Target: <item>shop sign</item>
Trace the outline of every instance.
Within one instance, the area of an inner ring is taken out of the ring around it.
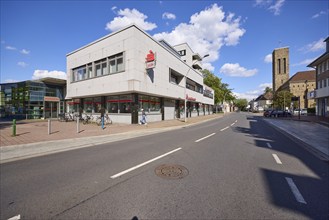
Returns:
[[[57,97],[54,97],[44,96],[44,101],[53,102],[58,102],[61,100]]]
[[[196,101],[196,98],[192,97],[189,97],[187,93],[186,95],[186,100],[191,101]]]
[[[146,69],[150,69],[154,68],[156,64],[155,53],[151,50],[150,50],[146,57]]]

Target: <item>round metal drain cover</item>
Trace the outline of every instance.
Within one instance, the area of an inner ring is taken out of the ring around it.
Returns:
[[[163,178],[172,179],[180,179],[188,175],[189,172],[188,171],[184,166],[172,164],[165,164],[156,168],[155,171],[156,175]]]

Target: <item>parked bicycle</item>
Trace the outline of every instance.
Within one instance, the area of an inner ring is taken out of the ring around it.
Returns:
[[[110,118],[108,114],[105,114],[104,117],[104,125],[112,124],[113,122]],[[99,127],[101,124],[101,116],[98,116],[96,120],[96,123]]]
[[[88,124],[92,122],[92,114],[89,115],[85,114],[85,115],[82,120],[83,120],[83,124],[86,125],[84,124]]]
[[[68,120],[68,118],[65,113],[59,113],[58,116],[58,121],[63,122],[65,121],[66,123]]]

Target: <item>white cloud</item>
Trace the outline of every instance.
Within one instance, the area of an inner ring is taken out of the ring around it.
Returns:
[[[23,68],[27,66],[28,66],[28,64],[24,62],[21,61],[17,63],[17,65],[23,67]]]
[[[302,51],[306,53],[311,52],[316,52],[322,50],[324,50],[326,47],[326,43],[323,41],[326,39],[322,38],[318,40],[308,44],[300,49],[298,50],[301,51]]]
[[[266,87],[272,88],[272,83],[263,83],[259,85],[259,89],[260,88],[264,91]]]
[[[11,46],[6,46],[5,49],[10,50],[17,50],[15,47]]]
[[[326,15],[328,13],[325,11],[319,11],[321,12],[315,14],[310,18],[314,19],[319,17],[323,15]]]
[[[272,54],[269,54],[265,56],[264,61],[266,63],[272,63]]]
[[[255,75],[258,71],[259,70],[255,69],[248,70],[245,68],[240,66],[240,64],[236,63],[235,64],[229,63],[225,63],[220,69],[220,73],[224,74],[228,76],[235,77],[250,77]]]
[[[247,99],[249,101],[253,100],[251,99],[256,99],[258,96],[262,94],[263,93],[259,91],[261,90],[255,90],[253,91],[248,91],[244,93],[240,93],[234,92],[232,93],[239,99]]]
[[[281,9],[285,1],[286,0],[278,0],[274,3],[276,4],[271,5],[268,9],[271,11],[273,11],[274,15],[280,15],[281,11]]]
[[[246,100],[250,101],[254,99],[255,99],[261,95],[264,94],[264,91],[266,87],[272,88],[272,83],[264,83],[257,86],[260,88],[255,90],[249,91],[242,93],[233,92],[234,95],[238,97],[236,98],[243,99],[248,99]]]
[[[170,32],[164,32],[153,35],[155,39],[159,40],[163,39],[172,45],[176,45],[187,42],[194,52],[196,52],[202,55],[209,54],[209,57],[206,58],[204,64],[209,70],[214,68],[210,63],[217,60],[219,57],[219,52],[222,46],[233,46],[238,44],[240,39],[244,35],[245,31],[241,26],[240,17],[234,18],[234,13],[225,13],[222,7],[220,7],[216,4],[214,4],[209,7],[199,12],[192,15],[188,24],[186,23],[181,23]]]
[[[23,49],[19,52],[26,55],[27,55],[31,52],[25,49]]]
[[[174,20],[176,19],[176,15],[168,12],[166,12],[162,14],[162,17],[163,19]]]
[[[51,77],[55,78],[64,79],[66,80],[67,79],[66,74],[65,72],[59,71],[53,70],[55,71],[41,70],[35,70],[33,74],[32,79],[38,79],[47,77]]]
[[[284,4],[285,0],[256,0],[254,4],[254,6],[262,8],[266,8],[268,10],[273,12],[275,16],[276,15],[279,15],[281,13],[281,9]]]
[[[135,9],[130,10],[132,9],[125,8],[127,9],[117,11],[118,17],[116,17],[111,21],[106,24],[106,28],[105,29],[113,32],[118,30],[131,24],[135,24],[144,30],[148,31],[153,29],[157,27],[156,23],[152,23],[145,21],[148,17],[142,13]],[[117,9],[112,7],[112,11],[113,10]]]

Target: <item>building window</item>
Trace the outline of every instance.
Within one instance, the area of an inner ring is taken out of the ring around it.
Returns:
[[[324,87],[327,87],[327,80],[325,78],[323,81],[324,85]]]
[[[95,62],[96,74],[96,76],[100,76],[108,74],[107,67],[107,59],[103,59],[99,61],[97,61]]]
[[[278,72],[280,75],[281,71],[281,60],[279,59],[277,60],[278,66]]]
[[[114,73],[121,72],[125,70],[124,63],[124,54],[123,52],[113,56],[99,60],[77,68],[72,69],[71,80],[71,82],[75,82],[78,81],[92,78]]]
[[[123,57],[123,53],[122,53],[109,57],[109,61],[110,73],[111,74],[119,72],[124,71],[124,64]]]
[[[179,54],[182,56],[185,56],[186,54],[186,50],[182,50],[180,52],[179,50]]]
[[[107,111],[110,113],[131,113],[131,107],[132,99],[132,95],[122,95],[118,96],[108,96],[106,101],[107,103]]]
[[[140,109],[138,110],[144,109],[145,111],[154,112],[160,112],[160,98],[156,97],[145,96],[143,95],[139,95],[139,101]]]
[[[286,58],[283,58],[283,63],[284,73],[287,73],[286,69],[288,69],[286,67],[287,63],[286,62]]]
[[[179,85],[177,84],[180,84],[181,80],[183,79],[183,75],[180,74],[172,69],[169,69],[169,82]]]

